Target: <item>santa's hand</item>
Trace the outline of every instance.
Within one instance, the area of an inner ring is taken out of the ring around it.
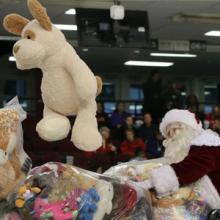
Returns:
[[[145,181],[139,182],[136,183],[138,187],[140,187],[145,190],[148,190],[154,187],[152,182],[151,179]]]

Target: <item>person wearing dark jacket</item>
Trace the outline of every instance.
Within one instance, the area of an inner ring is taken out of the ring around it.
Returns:
[[[139,129],[138,133],[139,137],[143,140],[148,147],[147,150],[147,154],[152,158],[154,158],[161,154],[160,150],[158,150],[158,142],[157,138],[158,128],[155,124],[152,124],[152,118],[150,113],[146,113],[144,116],[144,122]]]
[[[163,113],[161,108],[162,102],[161,94],[162,90],[162,83],[160,77],[159,71],[157,70],[152,70],[151,74],[149,78],[143,85],[143,93],[144,97],[143,104],[143,113],[149,112],[152,116],[155,123],[157,123],[160,118],[162,117],[162,113]]]
[[[109,127],[110,126],[110,122],[109,119],[108,114],[104,112],[104,107],[103,103],[99,102],[97,102],[97,110],[96,115],[98,126],[99,128],[105,126]]]
[[[118,102],[115,110],[112,115],[110,119],[111,123],[111,126],[114,128],[120,128],[125,121],[127,117],[129,114],[126,112],[124,103],[120,102],[119,103]]]

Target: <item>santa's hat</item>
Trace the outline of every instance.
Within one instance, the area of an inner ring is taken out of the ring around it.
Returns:
[[[161,124],[160,125],[160,131],[165,138],[166,134],[166,129],[167,125],[177,122],[183,123],[198,131],[202,129],[202,126],[201,121],[200,121],[196,118],[195,114],[187,110],[174,109],[167,112],[162,120]]]

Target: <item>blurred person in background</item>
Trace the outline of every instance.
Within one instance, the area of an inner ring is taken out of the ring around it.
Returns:
[[[97,102],[97,111],[96,115],[98,126],[99,128],[105,126],[109,127],[110,125],[108,114],[104,112],[104,104],[100,102]]]
[[[201,120],[203,123],[204,119],[204,113],[199,111],[199,102],[197,96],[194,94],[189,94],[186,98],[185,103],[187,111],[188,109],[191,112],[196,114],[197,118]]]
[[[168,82],[167,88],[164,91],[162,96],[163,98],[163,105],[164,111],[165,113],[170,110],[173,109],[181,109],[183,106],[183,102],[182,98],[181,93],[178,88],[176,83],[172,82]]]
[[[197,96],[194,94],[189,94],[186,98],[185,105],[186,103],[186,108],[191,112],[195,113],[199,111],[199,102]]]
[[[110,138],[110,129],[107,127],[101,127],[99,130],[102,136],[103,140],[103,145],[95,152],[100,153],[112,153],[112,152],[116,153],[117,151],[117,149],[112,142]]]
[[[217,133],[218,133],[219,136],[220,134],[220,117],[219,116],[215,118],[213,123],[211,129]]]
[[[220,117],[220,106],[219,105],[215,105],[210,113],[206,115],[205,120],[209,121],[210,125],[213,123],[214,119]]]
[[[84,152],[84,156],[86,157],[87,161],[87,166],[89,170],[96,171],[100,173],[105,170],[116,164],[115,163],[114,158],[117,153],[117,149],[114,145],[111,139],[110,129],[107,127],[101,127],[99,130],[101,134],[103,139],[103,143],[102,146],[95,151],[93,152]]]
[[[114,112],[112,114],[111,119],[110,117],[111,125],[114,128],[120,128],[125,121],[127,117],[128,116],[130,115],[126,112],[125,105],[125,104],[121,102],[118,102],[116,106],[116,108]]]
[[[220,106],[218,105],[217,105],[213,107],[213,109],[212,113],[207,116],[206,119],[207,120],[209,121],[209,128],[216,132],[220,135]]]
[[[144,116],[144,122],[139,129],[139,133],[138,131],[139,137],[146,143],[148,147],[147,148],[147,152],[146,152],[149,158],[153,158],[158,157],[159,154],[160,156],[160,152],[158,152],[158,142],[157,137],[158,129],[157,125],[153,124],[152,121],[152,117],[150,113],[146,113]]]
[[[131,158],[136,157],[140,155],[144,156],[145,158],[146,154],[146,145],[142,139],[136,138],[134,131],[130,129],[129,129],[127,130],[126,131],[126,138],[122,143],[120,147],[121,152],[122,154],[127,156]]]
[[[129,115],[129,117],[128,115],[125,121],[122,125],[118,130],[116,133],[117,133],[116,135],[116,139],[120,140],[121,141],[125,140],[126,136],[125,133],[126,135],[126,130],[133,130],[135,132],[135,136],[137,134],[136,129],[134,125],[134,121],[133,117]]]
[[[147,81],[143,84],[143,93],[144,97],[143,104],[143,114],[147,112],[149,112],[152,116],[156,124],[161,117],[163,112],[161,110],[162,100],[161,96],[162,90],[162,82],[161,80],[159,71],[155,69],[154,68],[151,72],[150,76]]]

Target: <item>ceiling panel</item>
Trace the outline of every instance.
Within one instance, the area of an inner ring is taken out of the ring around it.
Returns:
[[[153,38],[166,39],[201,39],[201,40],[205,39],[211,44],[215,43],[220,44],[220,40],[217,38],[206,38],[203,34],[207,31],[213,29],[218,29],[220,25],[212,24],[179,23],[170,22],[170,18],[176,14],[181,13],[220,13],[220,0],[148,0],[120,0],[126,9],[141,10],[147,10],[149,13],[149,20],[151,35]],[[72,7],[101,8],[109,8],[112,4],[114,0],[42,0],[41,2],[46,6],[49,14],[51,18],[54,23],[63,23],[70,24],[75,22],[73,17],[71,16],[64,15],[65,10]],[[6,14],[14,12],[19,13],[30,18],[30,15],[27,9],[25,0],[0,0],[0,19],[1,21]],[[3,29],[0,25],[0,35],[8,35]]]

